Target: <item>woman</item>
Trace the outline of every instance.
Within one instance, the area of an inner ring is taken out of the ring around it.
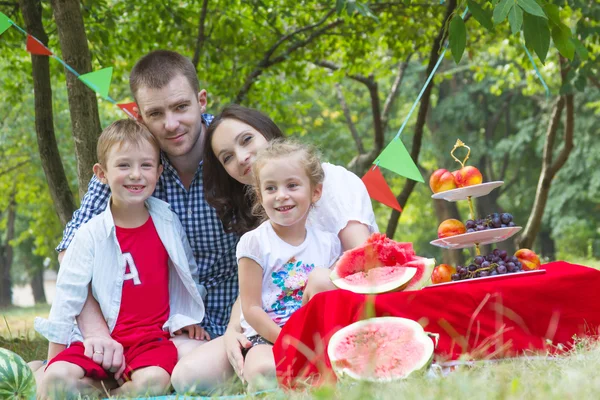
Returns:
[[[206,133],[203,160],[203,180],[206,201],[216,209],[226,231],[241,235],[257,227],[261,221],[251,213],[251,201],[246,187],[252,184],[251,166],[257,152],[267,146],[268,142],[284,136],[278,126],[266,115],[256,110],[231,104],[215,117]],[[325,176],[323,186],[323,195],[309,215],[308,224],[338,236],[344,251],[361,245],[371,233],[378,231],[370,199],[363,183],[358,177],[344,168],[327,163],[322,163]],[[208,381],[215,385],[217,380],[227,379],[234,371],[242,377],[243,359],[240,349],[250,347],[250,343],[241,332],[239,299],[233,307],[229,325],[224,336],[213,341],[223,341],[226,354],[233,369],[217,377],[213,367],[200,365],[197,360],[207,358],[201,355],[204,346],[199,347],[179,361],[173,375],[173,384],[179,393],[196,386],[205,387]],[[302,301],[307,302],[314,294],[335,288],[329,279],[328,273],[314,270],[309,277]]]

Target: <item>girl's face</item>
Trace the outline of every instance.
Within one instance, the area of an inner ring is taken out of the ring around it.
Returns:
[[[249,125],[235,119],[227,119],[222,121],[218,127],[214,132],[211,143],[212,149],[217,158],[229,175],[240,183],[248,185],[252,184],[252,173],[251,166],[258,151],[266,147],[268,143],[267,139],[259,132]]]
[[[303,166],[300,155],[294,155],[288,158],[280,158],[268,160],[259,170],[259,174],[261,203],[270,221],[281,226],[291,226],[305,221],[311,204],[319,200],[322,192],[322,183],[313,188]]]

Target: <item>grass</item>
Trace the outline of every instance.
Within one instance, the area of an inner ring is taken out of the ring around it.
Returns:
[[[47,340],[35,332],[33,328],[33,321],[36,316],[48,317],[50,305],[36,305],[38,306],[24,308],[16,307],[0,310],[0,347],[6,348],[20,355],[27,361],[45,359],[47,355],[48,345]]]

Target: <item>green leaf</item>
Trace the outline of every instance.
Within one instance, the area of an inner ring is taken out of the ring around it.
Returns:
[[[547,19],[546,15],[543,10],[537,3],[535,0],[516,0],[516,3],[526,12],[532,15],[540,17]]]
[[[339,16],[340,15],[344,8],[346,4],[346,0],[336,0],[336,12]]]
[[[533,49],[538,56],[542,63],[544,63],[548,52],[550,41],[550,32],[548,26],[548,22],[545,18],[538,17],[525,13],[524,15],[523,28],[526,46],[529,48]]]
[[[509,11],[508,18],[510,25],[512,33],[514,34],[520,31],[522,26],[523,20],[523,12],[521,8],[516,6]]]
[[[556,47],[559,51],[561,55],[571,60],[573,59],[575,51],[575,45],[571,41],[571,32],[569,28],[565,25],[561,23],[560,25],[554,25],[552,28],[552,38]]]
[[[561,23],[559,12],[559,8],[557,5],[553,4],[545,4],[543,7],[546,14],[549,19],[552,23],[557,25]]]
[[[570,39],[573,44],[575,48],[576,53],[579,55],[580,59],[584,61],[588,60],[589,56],[589,54],[587,48],[576,38],[573,37]]]
[[[465,24],[463,20],[459,15],[455,15],[452,19],[449,26],[449,39],[451,51],[454,59],[457,64],[459,63],[465,48],[466,44],[466,28]]]
[[[473,0],[467,0],[467,4],[471,13],[476,20],[484,27],[490,31],[493,31],[494,27],[492,20],[492,13],[487,9],[483,9],[478,3]]]
[[[504,21],[508,15],[510,11],[515,5],[515,0],[501,0],[494,9],[493,14],[493,21],[496,25]]]

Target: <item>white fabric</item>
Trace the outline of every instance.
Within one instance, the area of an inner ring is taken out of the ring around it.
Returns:
[[[369,195],[362,180],[353,173],[340,166],[327,163],[322,164],[325,175],[323,186],[323,193],[321,198],[310,212],[306,223],[320,230],[337,234],[351,221],[356,221],[364,224],[369,227],[370,233],[379,232]]]
[[[56,292],[48,319],[36,318],[34,322],[34,328],[51,342],[69,345],[73,342],[82,340],[82,336],[75,323],[75,318],[80,314],[88,294],[88,286],[91,281],[92,293],[99,304],[110,331],[114,329],[120,309],[123,281],[126,270],[126,262],[117,240],[114,222],[109,205],[104,212],[94,217],[78,229],[71,244],[67,250],[57,277]],[[145,202],[158,234],[169,256],[169,282],[170,316],[163,328],[171,333],[188,325],[200,323],[204,317],[204,306],[202,298],[206,293],[206,289],[197,283],[198,268],[181,223],[168,204],[151,196]]]
[[[316,268],[330,268],[337,259],[341,253],[341,245],[337,236],[331,233],[318,230],[313,227],[307,227],[307,233],[304,242],[297,246],[290,245],[277,236],[270,222],[266,221],[254,230],[243,235],[237,247],[236,256],[238,263],[241,258],[248,258],[253,260],[263,269],[262,292],[262,304],[263,308],[270,318],[280,326],[284,325],[292,314],[301,306],[302,296],[309,272]],[[256,331],[247,323],[242,312],[241,325],[247,338],[256,335]]]

